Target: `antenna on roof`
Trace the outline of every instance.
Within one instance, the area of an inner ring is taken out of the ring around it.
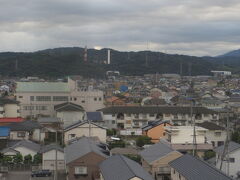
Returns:
[[[192,150],[193,156],[196,156],[197,146],[196,135],[196,131],[195,116],[193,119],[193,109],[194,101],[192,98],[191,102],[191,106],[190,104],[191,108],[191,120],[193,127],[193,149]]]

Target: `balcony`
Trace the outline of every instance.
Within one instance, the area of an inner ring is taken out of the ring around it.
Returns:
[[[158,170],[157,174],[159,175],[166,174],[170,174],[171,172],[170,167],[159,167]]]

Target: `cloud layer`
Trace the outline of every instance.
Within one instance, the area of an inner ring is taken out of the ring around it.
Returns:
[[[133,51],[149,49],[149,50],[201,56],[204,55],[216,55],[224,53],[228,51],[240,48],[240,4],[239,0],[169,0],[65,0],[9,0],[11,1],[0,0],[1,4],[0,9],[0,51],[34,51],[42,49],[66,46],[83,46],[88,45],[88,47],[109,47],[120,50]]]

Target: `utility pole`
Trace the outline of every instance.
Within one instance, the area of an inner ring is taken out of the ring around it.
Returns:
[[[55,180],[59,179],[57,178],[58,174],[57,172],[58,170],[57,164],[58,166],[57,162],[58,164],[57,159],[57,144],[58,146],[57,137],[57,131],[56,129],[56,134],[55,141],[56,145],[55,154],[55,167],[54,180]]]
[[[223,162],[225,160],[227,164],[226,163],[227,167],[227,171],[226,174],[229,175],[229,107],[227,103],[227,112],[228,110],[227,115],[227,134],[224,147],[221,158],[220,170],[222,170]]]

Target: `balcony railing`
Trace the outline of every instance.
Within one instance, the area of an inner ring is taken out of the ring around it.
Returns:
[[[170,174],[171,170],[170,172],[170,167],[159,167],[158,170],[158,174]]]

